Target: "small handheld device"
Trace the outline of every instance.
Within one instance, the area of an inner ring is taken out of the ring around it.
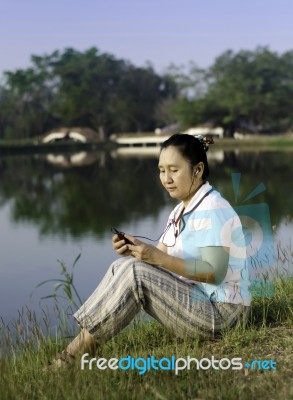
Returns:
[[[116,229],[117,228],[112,227],[111,230],[114,233],[118,235],[116,236],[118,236],[120,240],[124,240],[126,244],[130,244],[133,245],[134,243],[130,241],[130,240],[125,237],[125,233]]]

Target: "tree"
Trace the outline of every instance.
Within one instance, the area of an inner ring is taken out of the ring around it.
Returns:
[[[6,138],[5,137],[5,131],[6,127],[11,119],[10,112],[10,98],[9,93],[5,88],[1,87],[0,88],[0,139]]]
[[[14,118],[10,123],[9,130],[15,132],[14,137],[19,132],[22,137],[31,136],[38,134],[56,126],[85,126],[108,135],[113,132],[152,130],[156,127],[156,108],[165,98],[176,96],[176,85],[170,77],[157,75],[151,66],[143,68],[137,68],[130,63],[106,53],[101,53],[94,47],[82,52],[77,51],[71,48],[65,49],[63,53],[56,51],[49,55],[31,57],[32,65],[29,69],[6,72],[6,90],[14,100],[14,104],[10,106],[14,114]]]
[[[240,126],[245,122],[253,131],[266,130],[280,130],[287,129],[292,126],[292,119],[291,115],[293,92],[293,52],[288,52],[281,56],[265,48],[259,47],[254,52],[242,50],[236,54],[230,50],[225,52],[217,58],[212,66],[207,70],[202,78],[206,88],[201,94],[189,100],[186,95],[177,105],[177,112],[180,118],[187,124],[211,121],[224,127],[226,136],[232,136],[236,127]]]
[[[52,105],[55,100],[56,87],[57,83],[50,65],[52,57],[56,57],[58,53],[54,52],[51,57],[45,56],[46,57],[31,56],[33,66],[24,70],[17,70],[14,72],[5,72],[6,82],[6,91],[10,100],[9,108],[14,117],[10,124],[11,129],[13,125],[13,133],[14,137],[27,137],[39,134],[50,128],[54,117],[51,113]]]
[[[121,118],[125,118],[125,124],[127,124],[127,130],[132,131],[153,131],[157,124],[157,107],[161,104],[168,98],[176,96],[176,88],[174,83],[169,77],[157,75],[152,68],[140,68],[130,67],[121,78],[120,85],[120,94],[117,106],[117,110],[121,110],[120,115]]]

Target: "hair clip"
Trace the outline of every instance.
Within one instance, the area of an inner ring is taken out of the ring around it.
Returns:
[[[205,136],[205,137],[201,135],[195,135],[194,137],[200,141],[203,145],[204,146],[204,150],[207,152],[209,148],[210,143],[211,144],[215,144],[214,143],[213,137],[209,136]]]

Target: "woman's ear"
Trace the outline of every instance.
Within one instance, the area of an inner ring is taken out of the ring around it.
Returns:
[[[198,175],[200,171],[199,168],[196,168],[193,170],[193,174],[192,179],[193,179]]]
[[[202,176],[204,169],[204,164],[201,162],[196,166],[194,168],[193,176],[195,176],[199,174],[200,172]]]

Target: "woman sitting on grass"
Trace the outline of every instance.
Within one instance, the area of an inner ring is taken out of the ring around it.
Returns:
[[[160,181],[171,197],[181,201],[170,214],[166,228],[157,246],[150,245],[128,234],[124,236],[115,234],[112,239],[113,248],[121,257],[112,264],[101,282],[95,291],[74,315],[82,330],[78,335],[57,358],[53,364],[63,366],[74,360],[75,356],[88,352],[94,355],[100,345],[118,333],[130,323],[138,312],[142,309],[177,335],[183,337],[212,336],[234,325],[241,320],[245,320],[250,306],[249,282],[246,267],[246,256],[245,245],[239,218],[230,205],[207,181],[209,170],[206,154],[207,146],[204,142],[190,135],[178,134],[172,136],[162,144],[159,159]]]

